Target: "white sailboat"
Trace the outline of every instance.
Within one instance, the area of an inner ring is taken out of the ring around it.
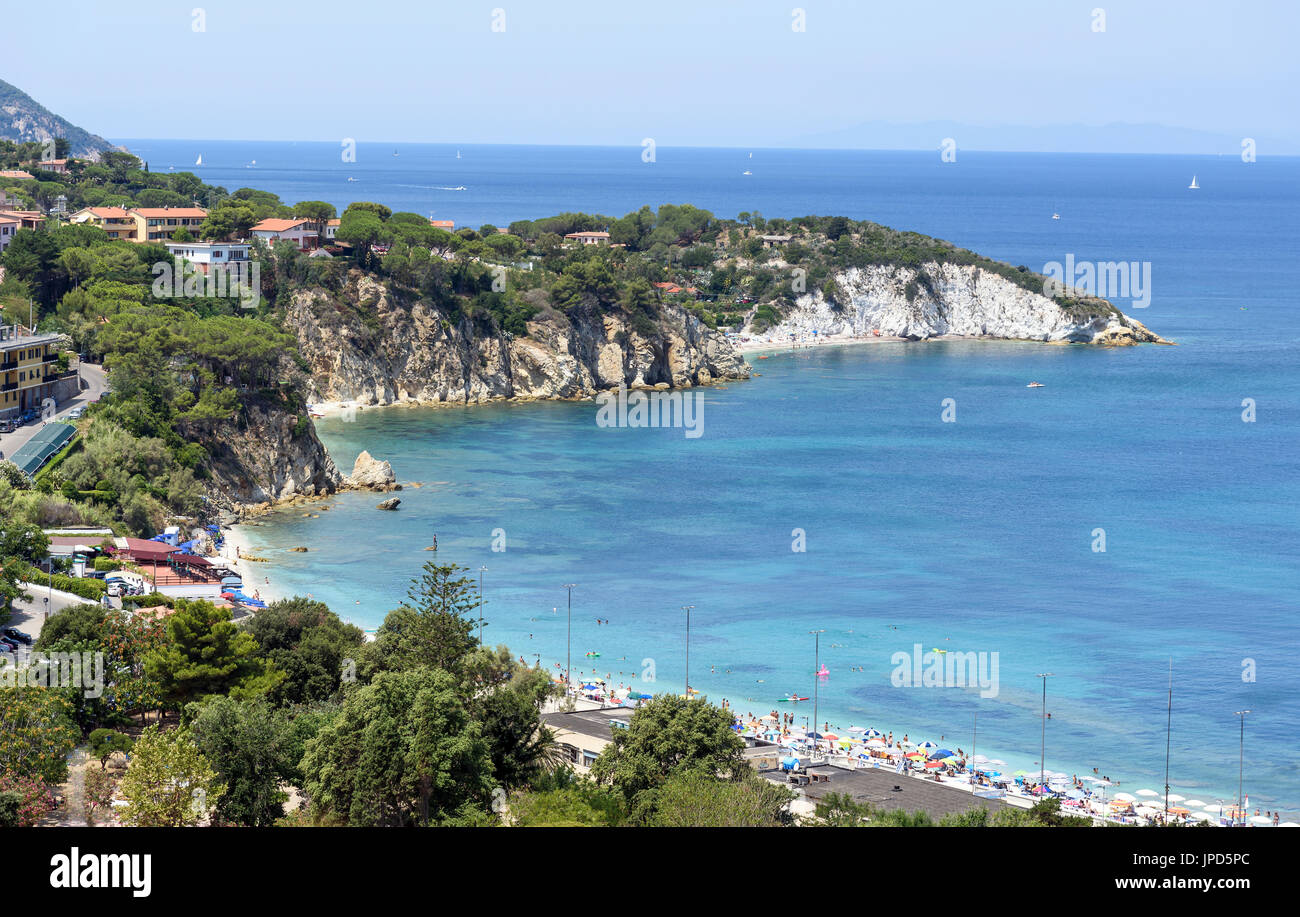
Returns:
[[[1189,190],[1196,190],[1200,187],[1197,180],[1197,176],[1194,174],[1193,178],[1189,186],[1188,185]]]
[[[202,155],[200,154],[197,159],[195,165],[200,167],[203,163],[202,159]]]
[[[456,157],[458,160],[462,158],[461,156],[461,152],[457,149]]]

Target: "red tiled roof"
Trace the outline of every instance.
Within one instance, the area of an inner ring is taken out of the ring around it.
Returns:
[[[163,207],[161,208],[133,208],[132,213],[148,218],[187,217],[196,218],[206,218],[208,212],[203,208],[185,207]]]
[[[252,231],[277,232],[284,232],[297,227],[303,226],[311,222],[305,218],[297,219],[267,218],[252,227]]]

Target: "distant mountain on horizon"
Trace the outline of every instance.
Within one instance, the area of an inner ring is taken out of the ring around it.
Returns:
[[[45,108],[20,89],[0,79],[0,138],[17,142],[39,142],[60,137],[68,140],[70,156],[93,159],[98,153],[121,148],[102,137],[88,132]]]
[[[900,150],[938,150],[945,139],[952,138],[958,150],[1009,152],[1176,154],[1240,155],[1244,138],[1254,139],[1258,156],[1300,154],[1300,140],[1260,136],[1247,132],[1235,134],[1150,124],[1113,123],[1104,125],[1052,124],[1037,126],[1013,125],[974,125],[951,121],[937,120],[914,123],[876,121],[792,137],[781,146],[841,149]]]

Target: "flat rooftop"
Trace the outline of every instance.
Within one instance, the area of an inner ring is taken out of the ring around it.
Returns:
[[[612,742],[613,732],[609,724],[612,719],[627,723],[635,711],[629,708],[617,707],[608,707],[591,710],[542,714],[542,722],[553,729],[559,729]]]
[[[42,345],[57,342],[64,336],[60,334],[42,334],[14,336],[10,328],[0,329],[0,350],[7,350]]]
[[[892,769],[847,769],[830,764],[807,767],[806,773],[811,781],[800,788],[808,799],[815,802],[830,793],[848,794],[855,800],[888,810],[902,809],[908,812],[924,811],[936,820],[951,814],[960,814],[976,808],[986,808],[992,813],[1008,806],[1003,800],[981,798],[965,790],[936,782],[897,774]],[[762,771],[760,775],[776,783],[789,785],[789,773],[782,771]],[[812,776],[827,779],[811,783]]]

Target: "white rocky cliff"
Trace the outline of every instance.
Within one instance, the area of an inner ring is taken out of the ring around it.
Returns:
[[[948,335],[1068,343],[1121,344],[1168,343],[1135,320],[1129,318],[1102,300],[1086,300],[1086,304],[1067,310],[1051,299],[977,266],[930,262],[920,272],[904,267],[875,266],[845,270],[834,277],[839,290],[833,303],[818,291],[800,296],[780,324],[764,333],[772,341],[788,340],[790,336],[846,337],[879,334],[919,340]]]

